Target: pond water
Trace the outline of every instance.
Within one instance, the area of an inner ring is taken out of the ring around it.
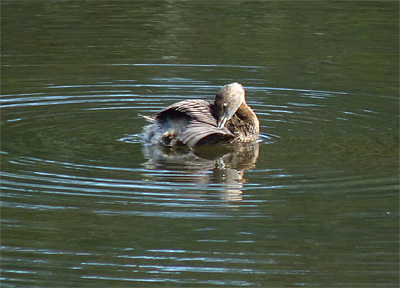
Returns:
[[[3,287],[287,287],[398,287],[399,256],[399,66],[399,5],[398,1],[366,2],[282,2],[244,1],[184,2],[170,1],[2,1],[1,196],[1,283]],[[261,134],[258,143],[228,147],[215,146],[196,149],[164,149],[141,145],[140,134],[146,122],[140,115],[150,115],[170,104],[185,99],[212,99],[222,85],[238,81],[246,88],[247,101],[260,118]]]

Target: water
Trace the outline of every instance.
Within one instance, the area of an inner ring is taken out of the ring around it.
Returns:
[[[208,3],[164,1],[153,2],[105,1],[98,2],[30,1],[2,1],[1,198],[1,258],[1,282],[4,287],[235,287],[239,286],[260,287],[397,287],[399,263],[398,162],[399,140],[398,97],[398,2],[252,2],[244,1]],[[221,86],[234,81],[242,83],[247,91],[247,101],[260,118],[261,139],[257,144],[228,147],[208,147],[194,151],[186,149],[158,149],[141,144],[140,133],[146,122],[139,114],[150,115],[168,105],[184,99],[212,99]]]

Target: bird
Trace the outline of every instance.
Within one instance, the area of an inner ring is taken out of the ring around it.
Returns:
[[[169,106],[152,116],[142,116],[152,124],[145,126],[143,130],[144,142],[151,145],[156,144],[167,146],[172,146],[185,145],[192,148],[199,145],[206,144],[248,142],[257,141],[260,128],[259,120],[253,110],[246,104],[245,95],[245,90],[241,84],[235,82],[224,86],[219,90],[213,102],[200,99],[187,100],[178,102]]]

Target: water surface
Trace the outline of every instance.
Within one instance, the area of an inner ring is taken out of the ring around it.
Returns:
[[[208,3],[198,2],[60,1],[2,1],[1,196],[2,266],[1,279],[3,287],[149,287],[293,287],[397,287],[399,263],[398,163],[399,139],[398,2],[260,2],[244,1]],[[232,147],[208,147],[194,151],[187,149],[162,149],[142,145],[139,136],[146,121],[139,114],[150,115],[177,101],[198,98],[211,100],[221,86],[234,81],[242,83],[246,90],[248,103],[258,115],[261,125],[260,142]]]

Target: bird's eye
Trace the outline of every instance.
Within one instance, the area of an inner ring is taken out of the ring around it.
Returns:
[[[227,107],[227,103],[225,101],[223,104],[224,109],[225,108]]]

